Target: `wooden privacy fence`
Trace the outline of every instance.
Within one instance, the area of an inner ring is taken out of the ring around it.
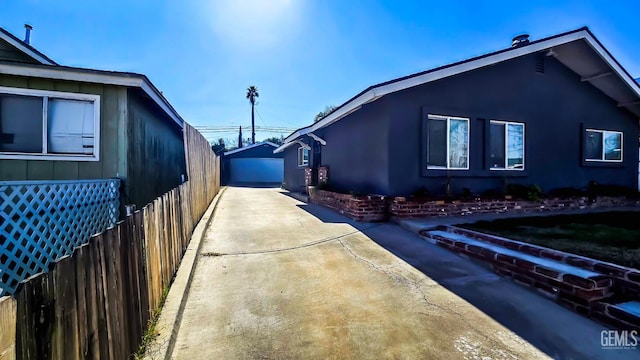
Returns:
[[[211,149],[211,145],[197,130],[185,123],[184,134],[185,148],[187,171],[189,179],[191,198],[195,200],[190,203],[192,216],[194,218],[198,218],[203,214],[211,200],[218,193],[220,186],[220,160]],[[215,172],[210,170],[215,168]]]
[[[152,312],[160,306],[164,289],[168,288],[177,269],[195,226],[219,189],[219,162],[206,141],[196,130],[185,125],[185,143],[190,180],[170,191],[102,233],[93,236],[88,243],[75,248],[71,255],[58,259],[49,272],[38,274],[22,282],[13,298],[7,297],[0,298],[0,359],[127,359],[138,349]]]

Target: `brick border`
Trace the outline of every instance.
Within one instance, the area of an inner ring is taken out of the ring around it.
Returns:
[[[372,195],[360,196],[338,193],[325,190],[320,190],[311,186],[308,189],[310,201],[333,209],[357,221],[368,222],[385,221],[387,218],[387,200],[384,196]]]
[[[391,216],[402,218],[414,218],[460,216],[476,214],[505,213],[528,213],[551,212],[573,209],[589,209],[613,207],[636,206],[640,205],[640,201],[614,197],[600,197],[593,203],[585,197],[570,199],[561,199],[557,198],[545,199],[537,202],[520,200],[490,200],[456,201],[447,202],[440,200],[429,200],[401,197],[394,197],[391,203],[389,210]]]
[[[595,202],[591,202],[585,197],[570,199],[545,199],[538,202],[519,200],[491,200],[457,201],[446,202],[442,200],[427,200],[403,197],[387,197],[379,195],[370,195],[360,196],[319,189],[313,186],[306,186],[310,201],[333,209],[355,220],[364,222],[385,221],[390,217],[401,218],[420,218],[462,216],[476,214],[514,214],[547,212],[551,213],[569,210],[623,207],[640,207],[640,201],[614,197],[599,197]],[[320,173],[326,181],[328,168],[324,167]],[[312,171],[305,171],[306,179],[310,181]]]

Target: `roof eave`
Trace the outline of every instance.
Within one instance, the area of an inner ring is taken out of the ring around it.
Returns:
[[[225,152],[224,153],[225,156],[230,155],[244,151],[258,147],[264,145],[268,145],[278,149],[278,145],[274,143],[268,141],[264,141],[258,143],[252,144],[245,147],[239,148]],[[275,154],[275,149],[274,152]]]
[[[600,43],[586,27],[579,29],[536,41],[521,47],[504,49],[493,53],[466,60],[387,82],[370,87],[338,108],[323,119],[313,124],[295,131],[285,139],[285,143],[275,151],[281,151],[285,149],[287,144],[308,133],[327,126],[343,118],[349,114],[357,110],[363,105],[391,93],[483,67],[541,51],[552,49],[553,47],[583,39],[611,66],[619,77],[640,97],[640,86]]]
[[[26,55],[39,62],[45,65],[58,65],[58,64],[37,50],[31,45],[26,43],[15,36],[8,31],[0,27],[0,38],[6,41],[11,45],[15,47]]]
[[[140,74],[126,73],[121,73],[91,69],[75,68],[59,66],[51,66],[24,64],[5,63],[0,63],[0,74],[4,74],[31,77],[35,77],[59,80],[86,82],[141,88],[172,120],[182,128],[184,127],[184,121],[182,118],[163,95],[151,82],[146,76]]]

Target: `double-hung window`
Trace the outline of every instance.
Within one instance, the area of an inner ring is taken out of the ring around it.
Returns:
[[[309,162],[309,149],[304,147],[299,147],[298,150],[298,167],[307,166]]]
[[[519,123],[493,120],[490,123],[489,146],[490,170],[524,170],[525,142],[525,127],[523,123]]]
[[[599,130],[591,129],[586,129],[585,134],[585,145],[584,149],[585,153],[585,161],[592,162],[623,162],[623,133],[618,131]]]
[[[0,87],[0,159],[27,159],[89,161],[99,161],[99,153],[100,97],[96,95]]]
[[[432,115],[428,115],[427,122],[427,144],[426,148],[427,152],[427,169],[438,169],[469,170],[469,119],[448,116]]]

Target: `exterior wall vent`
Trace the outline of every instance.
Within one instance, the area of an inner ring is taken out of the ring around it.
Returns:
[[[544,73],[545,71],[545,56],[542,54],[538,54],[535,61],[535,71],[538,73]]]

